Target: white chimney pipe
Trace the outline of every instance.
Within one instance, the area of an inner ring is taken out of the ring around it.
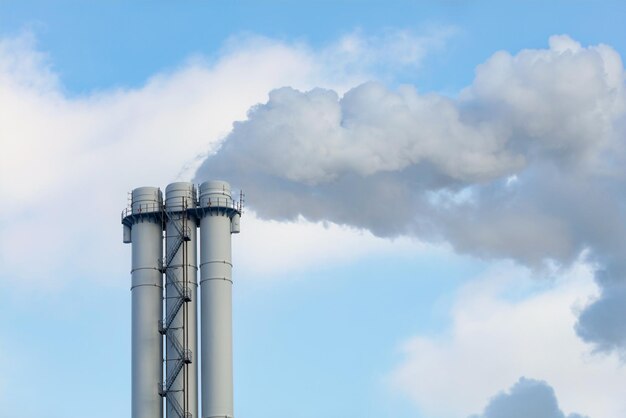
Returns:
[[[171,321],[169,328],[165,334],[165,356],[166,384],[170,383],[170,389],[167,395],[166,410],[167,417],[178,417],[180,410],[190,414],[194,418],[198,417],[198,364],[199,358],[197,346],[197,221],[193,211],[196,207],[196,192],[193,183],[179,182],[167,185],[165,195],[165,266],[165,318]],[[182,359],[180,349],[188,351],[183,368],[177,371],[178,364]],[[184,291],[189,300],[179,305],[180,290]]]
[[[231,218],[239,214],[232,199],[229,183],[221,181],[207,181],[200,186],[200,197],[199,204],[201,213],[200,224],[201,255],[200,260],[201,317],[201,357],[202,418],[233,418],[232,324],[232,270],[231,247]]]
[[[161,418],[163,414],[163,402],[159,392],[159,384],[163,380],[162,365],[162,337],[159,331],[159,321],[162,317],[162,274],[160,270],[160,261],[163,249],[161,216],[162,210],[162,193],[157,187],[142,187],[133,190],[130,212],[126,212],[124,219],[125,241],[132,241],[132,268],[131,272],[132,324],[132,418]]]

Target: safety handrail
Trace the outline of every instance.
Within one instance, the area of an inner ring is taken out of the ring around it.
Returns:
[[[163,212],[169,218],[176,212],[184,211],[195,206],[198,208],[226,208],[233,209],[240,213],[243,213],[244,199],[244,194],[240,192],[239,201],[229,197],[201,197],[199,200],[193,199],[194,205],[189,205],[189,196],[181,197],[181,204],[176,203],[176,198],[168,199],[169,206],[160,202],[138,203],[129,202],[129,205],[122,211],[121,216],[122,220],[131,215],[152,214],[158,212]],[[170,202],[174,199],[174,203]]]
[[[243,208],[243,197],[238,201],[233,199],[229,197],[210,197],[206,198],[200,198],[201,208],[226,208],[233,209],[241,213]]]

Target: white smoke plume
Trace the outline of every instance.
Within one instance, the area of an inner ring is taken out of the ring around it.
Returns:
[[[567,266],[586,250],[598,269],[597,279],[603,294],[581,313],[577,327],[580,336],[602,350],[626,350],[626,266],[621,259],[625,249],[625,191],[622,185],[626,173],[624,144],[626,105],[623,65],[619,54],[607,45],[584,47],[567,36],[551,36],[548,49],[522,51],[514,55],[499,51],[477,68],[474,81],[455,98],[417,91],[412,85],[391,90],[376,82],[359,85],[340,97],[335,91],[319,89],[303,92],[287,87],[272,91],[267,102],[251,108],[245,121],[236,123],[219,150],[205,160],[195,178],[225,178],[246,191],[250,205],[260,217],[282,220],[304,217],[313,221],[324,220],[364,228],[384,237],[407,235],[427,240],[450,242],[457,251],[485,258],[509,258],[535,269],[547,265]]]

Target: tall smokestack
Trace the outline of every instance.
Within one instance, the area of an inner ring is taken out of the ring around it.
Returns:
[[[166,417],[171,418],[177,417],[187,418],[186,413],[194,418],[198,416],[198,408],[197,313],[197,219],[194,211],[197,205],[196,192],[194,184],[186,182],[171,183],[166,187],[164,212],[165,216],[165,319],[161,330],[165,337],[165,363],[166,379],[164,388],[166,392]]]
[[[240,213],[233,201],[229,184],[222,181],[208,181],[200,185],[200,238],[201,242],[200,271],[201,311],[201,345],[202,367],[201,377],[202,395],[202,417],[208,417],[233,418],[232,327],[232,278],[231,233],[239,233],[239,219]]]
[[[163,414],[163,403],[159,391],[159,386],[163,379],[162,356],[162,337],[159,331],[159,322],[163,314],[163,292],[161,266],[161,260],[163,251],[162,226],[162,193],[157,187],[142,187],[133,190],[130,210],[125,211],[123,219],[124,229],[124,242],[132,243],[131,295],[132,301],[132,418],[161,418]]]
[[[201,374],[202,390],[202,418],[233,418],[232,335],[232,284],[231,233],[238,233],[242,202],[233,201],[229,184],[222,181],[211,181],[201,184],[199,201],[193,184],[184,182],[173,183],[167,186],[165,205],[159,188],[143,187],[133,190],[131,204],[122,214],[124,242],[132,245],[132,418],[163,418],[163,396],[165,399],[167,418],[198,418],[198,362],[202,364]],[[202,336],[200,357],[197,352],[197,285],[197,230],[200,222],[201,248],[201,322]],[[163,249],[163,231],[165,231],[165,253]],[[163,274],[165,274],[165,291],[163,284]],[[162,347],[165,336],[165,353]]]

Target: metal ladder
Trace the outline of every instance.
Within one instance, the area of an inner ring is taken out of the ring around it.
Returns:
[[[182,389],[172,389],[173,385],[185,366],[193,362],[193,354],[187,346],[186,335],[186,313],[185,304],[191,301],[192,293],[188,285],[187,270],[187,247],[186,242],[190,241],[190,230],[187,224],[188,219],[186,201],[185,197],[180,211],[174,212],[164,206],[162,219],[165,224],[166,220],[169,225],[173,225],[176,231],[175,243],[167,250],[160,270],[166,275],[166,284],[171,285],[176,291],[176,295],[166,295],[166,298],[176,298],[175,303],[163,320],[159,320],[159,331],[173,347],[176,355],[172,358],[163,360],[166,365],[168,361],[176,361],[175,366],[169,370],[166,378],[159,390],[159,394],[166,399],[168,405],[170,405],[179,418],[193,418],[191,413],[187,410],[186,381],[183,377]],[[183,309],[183,320],[182,325],[184,341],[180,342],[175,333],[182,327],[171,327],[181,309]],[[173,259],[182,251],[182,265],[172,266]],[[178,402],[177,397],[182,390],[183,394],[184,404],[182,405]],[[181,268],[183,277],[181,282],[176,271],[177,268]]]

